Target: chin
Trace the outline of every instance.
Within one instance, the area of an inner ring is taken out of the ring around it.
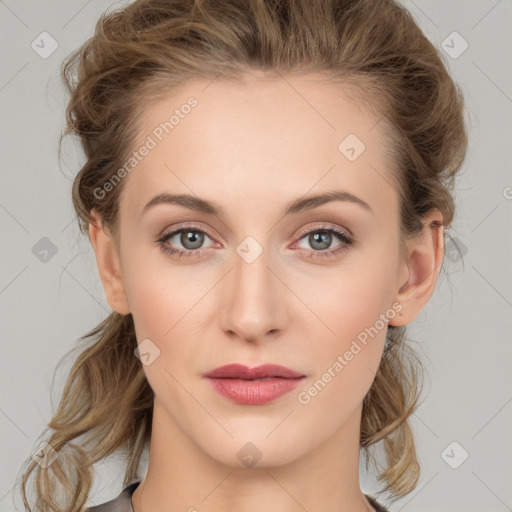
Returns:
[[[238,435],[232,432],[234,437],[222,442],[209,436],[210,445],[200,447],[203,451],[218,462],[230,467],[241,468],[261,468],[282,466],[292,462],[301,456],[308,449],[303,439],[296,439],[283,429],[280,436],[275,432],[266,438],[268,432],[262,434],[255,431],[252,436],[250,430],[246,429]]]

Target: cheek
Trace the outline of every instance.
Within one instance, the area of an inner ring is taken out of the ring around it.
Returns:
[[[353,265],[345,267],[331,276],[325,282],[319,283],[316,288],[310,288],[308,295],[308,304],[312,304],[315,311],[335,333],[336,337],[342,339],[355,336],[366,327],[372,326],[391,305],[394,291],[393,284],[393,274],[390,270],[392,262],[381,261],[376,264],[374,259],[367,259],[370,261],[359,260]]]
[[[316,288],[316,292],[308,295],[308,304],[314,304],[312,308],[322,321],[317,329],[321,329],[325,334],[316,337],[315,347],[316,375],[325,375],[320,380],[336,382],[332,387],[333,397],[336,392],[343,393],[342,389],[351,389],[361,400],[371,384],[381,360],[389,320],[394,317],[396,311],[392,308],[393,288],[392,257],[386,259],[378,258],[359,259],[352,268],[345,267],[337,279],[329,279],[329,285]]]
[[[195,369],[194,360],[198,353],[197,340],[202,339],[198,335],[198,303],[204,293],[204,287],[195,286],[171,269],[152,270],[141,266],[137,273],[132,274],[128,293],[138,344],[147,339],[152,340],[150,346],[158,355],[151,364],[143,367],[149,383],[158,396],[172,396],[172,401],[185,406],[178,382],[184,382],[186,378],[190,378],[190,369]]]
[[[309,359],[314,361],[314,370],[297,397],[300,404],[305,405],[312,417],[322,418],[323,428],[333,432],[346,421],[353,411],[358,407],[369,390],[375,377],[382,357],[387,329],[386,313],[388,306],[383,299],[386,289],[372,286],[370,295],[361,288],[352,289],[348,281],[345,287],[330,295],[323,309],[325,322],[334,333],[326,330],[326,334],[316,339],[316,346]]]
[[[190,377],[190,369],[197,369],[198,372],[204,368],[197,368],[197,355],[201,353],[205,338],[204,333],[215,317],[214,311],[204,309],[209,299],[205,296],[215,280],[198,270],[192,270],[193,267],[182,267],[167,261],[165,255],[161,255],[158,249],[152,249],[145,253],[141,250],[133,252],[125,262],[123,269],[126,291],[134,322],[138,344],[147,338],[158,348],[159,355],[154,364],[144,367],[150,383],[158,388],[161,378],[172,381],[171,374],[181,381],[184,376]],[[164,374],[164,368],[170,373]]]
[[[137,334],[145,338],[163,339],[167,336],[172,336],[174,330],[183,328],[187,323],[188,313],[196,307],[207,290],[207,287],[199,272],[192,273],[173,263],[157,248],[153,247],[143,248],[140,244],[133,243],[134,248],[139,245],[138,249],[131,252],[123,262],[123,279],[128,300],[137,330]]]

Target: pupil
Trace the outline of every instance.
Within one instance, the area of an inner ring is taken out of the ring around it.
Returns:
[[[192,231],[182,232],[181,241],[182,245],[187,248],[193,250],[198,248],[202,245],[203,239],[203,235],[204,234]],[[193,245],[191,246],[187,244]]]
[[[328,248],[330,244],[330,237],[332,236],[331,233],[327,232],[320,232],[312,235],[312,242],[311,244],[314,249],[317,242],[319,242],[321,247],[317,247],[319,250]],[[320,238],[320,242],[319,241]]]

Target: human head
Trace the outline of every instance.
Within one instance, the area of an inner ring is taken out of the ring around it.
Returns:
[[[146,112],[190,79],[236,83],[253,70],[278,72],[280,77],[297,76],[308,72],[324,74],[378,121],[375,130],[392,140],[387,157],[394,163],[395,173],[388,176],[397,189],[400,243],[405,257],[406,241],[413,239],[422,229],[424,216],[434,209],[442,213],[444,227],[451,225],[455,206],[449,189],[463,160],[466,142],[462,116],[462,99],[434,47],[421,32],[407,11],[393,1],[363,1],[353,2],[284,3],[282,12],[273,14],[270,2],[193,4],[189,2],[138,1],[99,20],[94,37],[70,58],[64,70],[70,86],[71,97],[67,113],[70,133],[79,135],[87,160],[74,181],[73,200],[83,231],[87,231],[93,210],[119,243],[120,198],[127,180],[122,180],[102,197],[101,192],[134,150]],[[90,406],[98,432],[112,431],[112,443],[93,454],[97,460],[122,445],[135,447],[130,467],[133,472],[144,441],[149,440],[152,390],[144,378],[144,370],[133,354],[136,343],[133,318],[115,312],[102,324],[100,341],[81,358],[71,374],[98,401]],[[361,446],[366,448],[384,438],[389,464],[382,475],[391,490],[400,495],[413,489],[418,473],[411,433],[407,421],[416,403],[414,372],[410,376],[403,356],[405,327],[389,326],[385,353],[364,403],[361,428]],[[85,378],[86,367],[98,373],[101,365],[116,368],[99,388],[92,390]],[[121,403],[108,386],[110,378],[127,381],[129,375],[132,380]],[[59,440],[70,439],[71,429],[62,423]],[[108,407],[117,399],[119,414],[114,417]],[[382,396],[396,396],[382,407]],[[137,439],[127,433],[136,424]],[[138,416],[134,416],[132,404],[137,404]],[[125,347],[116,346],[121,339]]]

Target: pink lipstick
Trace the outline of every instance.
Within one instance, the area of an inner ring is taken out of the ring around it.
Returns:
[[[218,368],[203,375],[205,376],[215,391],[234,402],[243,405],[261,405],[272,401],[296,388],[305,375],[279,365],[268,364],[252,368],[238,364],[230,364]]]

